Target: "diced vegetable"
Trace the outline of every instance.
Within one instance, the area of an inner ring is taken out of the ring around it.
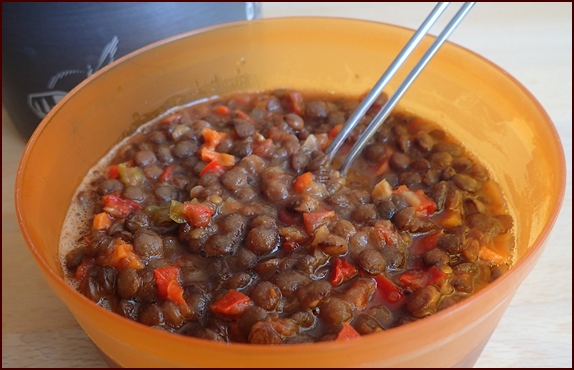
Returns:
[[[204,139],[204,146],[209,149],[214,150],[221,141],[227,134],[225,133],[214,130],[207,127],[202,128],[202,135]]]
[[[187,201],[184,205],[184,212],[191,225],[195,227],[204,227],[208,225],[211,219],[211,217],[214,213],[213,209],[206,205],[198,203],[187,203]]]
[[[330,281],[333,286],[338,286],[356,276],[358,272],[357,268],[350,263],[347,259],[341,258],[335,258],[333,264],[331,280]]]
[[[92,230],[106,230],[111,226],[113,222],[110,216],[105,212],[97,213],[94,217],[92,226]]]
[[[152,218],[153,222],[157,225],[165,225],[170,224],[172,220],[170,217],[170,205],[163,205],[159,206],[155,205],[149,205],[144,208],[144,212]]]
[[[395,246],[398,245],[399,239],[399,235],[396,229],[390,220],[383,220],[377,221],[374,225],[374,227],[380,240],[384,241],[387,245],[391,245]]]
[[[408,270],[401,274],[399,281],[407,288],[414,290],[438,282],[446,276],[446,273],[441,270],[435,266],[431,266],[429,269],[425,270],[418,269],[414,269]]]
[[[304,112],[303,102],[303,98],[301,93],[297,91],[292,91],[285,94],[284,98],[284,103],[286,110],[297,114],[301,116]]]
[[[418,269],[411,269],[413,270],[408,270],[401,274],[399,280],[402,285],[412,290],[418,289],[419,288],[425,286],[427,281],[427,277],[425,271]]]
[[[485,246],[481,246],[479,250],[479,259],[489,263],[491,265],[499,265],[505,263],[505,258],[501,255],[495,252],[489,248]]]
[[[138,186],[142,184],[144,176],[142,169],[136,166],[132,167],[127,163],[121,163],[117,165],[120,180],[127,186]]]
[[[214,212],[212,208],[204,204],[193,202],[186,202],[182,203],[175,200],[171,200],[169,213],[170,215],[170,219],[178,223],[183,223],[188,222],[191,226],[198,227],[204,227],[208,225]]]
[[[124,242],[120,239],[114,244],[112,253],[109,259],[109,265],[115,268],[119,271],[127,267],[133,268],[137,270],[141,269],[146,266],[143,261],[133,252],[132,245]]]
[[[414,255],[420,255],[430,250],[434,249],[437,245],[439,237],[442,233],[438,231],[434,231],[429,234],[423,236],[413,243],[409,250],[410,253]]]
[[[435,266],[431,266],[427,271],[427,285],[432,284],[433,284],[442,280],[446,275],[446,273],[437,267]]]
[[[107,177],[109,179],[117,179],[119,176],[118,166],[116,165],[111,165],[108,170]]]
[[[231,288],[226,294],[210,305],[211,311],[216,314],[232,318],[237,318],[241,316],[253,303],[250,298],[246,295]]]
[[[328,136],[330,140],[332,140],[338,135],[341,130],[343,126],[342,124],[337,124],[339,125],[336,125],[328,131]]]
[[[171,200],[170,205],[169,211],[169,215],[170,219],[180,224],[187,222],[186,214],[185,213],[184,208],[184,204],[175,200]]]
[[[325,225],[330,219],[335,217],[336,215],[334,211],[325,211],[323,212],[307,212],[303,213],[303,220],[305,228],[308,234],[311,235],[321,226]]]
[[[392,194],[392,188],[390,184],[388,183],[386,179],[383,179],[375,185],[371,194],[374,203],[390,198]]]
[[[200,155],[202,159],[207,162],[216,161],[225,166],[229,167],[234,165],[236,161],[236,157],[229,154],[216,152],[206,147],[200,148]]]
[[[445,210],[443,214],[437,221],[438,224],[442,227],[446,229],[452,228],[461,225],[463,222],[462,216],[460,212],[459,211],[451,210]]]
[[[236,108],[235,113],[236,118],[242,119],[248,121],[253,121],[253,119],[246,113],[239,109],[237,109]]]
[[[327,133],[317,133],[319,134],[315,134],[317,140],[317,144],[320,150],[325,151],[329,145],[331,141],[329,138]]]
[[[266,157],[266,156],[270,151],[272,147],[273,143],[272,139],[266,139],[262,141],[254,143],[253,150],[253,154],[254,154],[260,157]]]
[[[401,185],[393,192],[402,196],[406,199],[410,206],[415,207],[417,214],[425,216],[429,216],[435,212],[436,205],[432,199],[426,195],[423,191],[419,189],[415,191],[411,191],[406,185]]]
[[[386,277],[380,274],[375,277],[377,284],[377,288],[383,298],[384,299],[391,303],[395,303],[401,300],[403,296],[399,288]]]
[[[183,296],[183,289],[180,284],[179,277],[179,267],[175,266],[166,266],[164,267],[154,269],[154,275],[159,295],[164,299],[173,301],[181,305],[187,305],[187,304]]]
[[[78,282],[82,281],[87,275],[92,266],[94,266],[95,262],[93,258],[84,257],[82,261],[78,266],[75,272],[74,279],[77,283]]]
[[[213,160],[207,164],[202,170],[200,173],[200,177],[201,176],[208,173],[213,173],[221,175],[222,174],[226,172],[227,170],[222,164],[215,160]]]
[[[436,205],[434,201],[429,197],[420,189],[419,189],[415,191],[415,193],[420,201],[419,205],[417,208],[417,212],[419,212],[425,215],[429,215],[433,214],[436,208]]]
[[[299,193],[302,193],[306,191],[310,186],[313,182],[313,176],[311,172],[306,172],[296,178],[295,179],[293,183],[294,190]]]
[[[173,166],[171,165],[167,165],[169,166],[166,166],[163,172],[160,176],[159,180],[163,182],[167,182],[172,176],[173,172]]]
[[[344,323],[342,329],[337,336],[336,341],[342,341],[351,339],[356,338],[362,336],[348,323]]]
[[[112,216],[124,218],[132,212],[141,208],[140,205],[130,200],[126,200],[110,194],[103,196],[103,203],[104,207],[103,210]]]
[[[227,106],[223,105],[218,105],[220,106],[217,106],[212,109],[213,113],[217,115],[222,117],[228,115],[230,112],[229,108]]]

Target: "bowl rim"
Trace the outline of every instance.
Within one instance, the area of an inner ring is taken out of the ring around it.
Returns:
[[[263,349],[268,353],[281,354],[290,354],[304,352],[310,353],[330,349],[361,347],[370,342],[377,342],[381,336],[388,335],[388,331],[366,335],[351,341],[339,342],[319,342],[310,344],[298,344],[274,346],[239,343],[223,343],[182,335],[160,331],[121,316],[96,304],[81,294],[61,277],[44,261],[29,231],[21,206],[24,196],[21,192],[24,172],[34,146],[42,137],[42,133],[47,129],[49,124],[67,102],[73,98],[79,90],[83,89],[93,80],[98,78],[117,66],[140,54],[147,53],[156,48],[180,39],[217,30],[245,26],[249,24],[288,22],[295,20],[340,22],[341,24],[360,23],[370,23],[382,28],[396,29],[413,33],[413,29],[390,23],[343,17],[309,16],[288,16],[263,18],[230,22],[201,28],[177,34],[157,41],[126,54],[88,77],[73,88],[42,120],[28,141],[21,158],[17,171],[14,193],[17,221],[27,246],[44,276],[60,287],[68,294],[80,298],[82,306],[89,310],[96,309],[109,320],[132,330],[156,336],[167,341],[174,341],[197,346],[203,346],[217,350],[228,350],[236,349],[247,354],[259,352]],[[393,333],[415,334],[423,328],[465,310],[500,285],[507,283],[517,274],[538,259],[559,215],[564,199],[566,184],[566,167],[563,147],[555,126],[545,110],[539,102],[526,87],[504,69],[482,56],[462,46],[447,40],[444,46],[449,45],[466,53],[471,57],[479,59],[500,73],[524,93],[544,119],[546,128],[557,144],[562,155],[557,158],[561,172],[559,193],[552,207],[553,211],[547,222],[528,250],[510,270],[484,288],[452,306],[423,319],[391,329]],[[425,38],[436,38],[432,34]],[[502,305],[502,299],[497,306]]]

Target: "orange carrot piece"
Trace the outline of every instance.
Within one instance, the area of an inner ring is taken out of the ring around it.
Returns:
[[[212,111],[215,114],[219,116],[225,116],[229,114],[230,112],[229,108],[228,107],[223,105],[219,105],[219,106],[213,108]]]
[[[96,214],[93,220],[92,230],[107,230],[112,224],[113,223],[111,218],[106,212],[102,212],[97,214]]]
[[[109,259],[109,265],[115,268],[119,271],[127,267],[133,268],[137,270],[141,269],[146,266],[143,261],[133,251],[131,244],[123,243],[120,242],[115,245],[111,255]]]
[[[202,135],[204,139],[205,144],[203,145],[209,149],[214,150],[221,141],[227,134],[223,132],[219,132],[215,130],[211,129],[205,126],[202,130]]]
[[[492,265],[499,265],[504,263],[505,262],[505,258],[499,254],[493,251],[489,248],[485,246],[481,246],[479,250],[479,259],[480,259],[489,263]]]
[[[236,161],[236,157],[232,155],[224,153],[219,153],[209,149],[205,147],[199,150],[202,160],[207,162],[216,161],[222,165],[230,167],[234,165]]]
[[[305,172],[305,173],[299,176],[294,180],[293,185],[295,191],[299,193],[303,193],[313,182],[313,176],[311,172]]]

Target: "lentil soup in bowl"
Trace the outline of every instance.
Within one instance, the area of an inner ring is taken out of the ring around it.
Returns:
[[[411,30],[373,22],[328,18],[283,18],[228,24],[170,38],[128,55],[86,80],[59,103],[44,120],[29,141],[17,176],[16,203],[21,230],[45,278],[110,364],[125,367],[241,366],[250,367],[418,367],[473,366],[519,286],[539,258],[559,210],[564,191],[564,157],[554,128],[540,104],[516,81],[490,62],[448,41],[428,65],[345,179],[323,161],[322,152],[360,99],[411,36]]]

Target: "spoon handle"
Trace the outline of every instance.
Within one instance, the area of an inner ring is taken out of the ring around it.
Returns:
[[[404,62],[438,19],[450,4],[449,2],[440,2],[434,8],[393,61],[368,94],[362,101],[349,118],[344,126],[326,150],[326,154],[330,163],[335,155],[348,136],[382,91]]]

